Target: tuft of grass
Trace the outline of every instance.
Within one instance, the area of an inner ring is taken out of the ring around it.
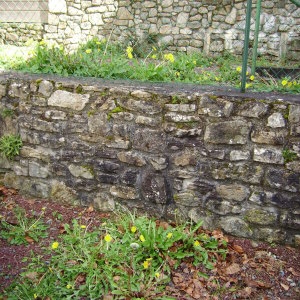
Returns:
[[[0,151],[7,159],[12,160],[13,160],[16,155],[18,155],[21,148],[23,144],[21,139],[19,135],[8,134],[10,135],[5,135],[1,137],[0,142]]]
[[[214,268],[216,261],[226,259],[226,242],[221,239],[210,236],[201,230],[201,223],[195,224],[189,222],[172,226],[167,223],[155,220],[145,216],[137,216],[128,212],[119,213],[114,220],[108,220],[98,228],[89,228],[89,225],[83,225],[74,219],[71,225],[65,223],[65,233],[60,235],[59,239],[50,243],[46,255],[51,258],[46,265],[42,257],[34,255],[27,259],[28,263],[26,270],[18,280],[7,290],[6,295],[9,299],[19,299],[25,296],[29,299],[38,298],[45,299],[49,297],[57,299],[71,299],[75,298],[96,299],[107,296],[117,299],[171,299],[169,298],[153,298],[157,296],[162,296],[170,279],[171,268],[176,268],[182,261],[187,260],[195,265],[203,265],[208,271]],[[203,272],[201,276],[206,276]]]
[[[48,227],[47,225],[43,223],[42,217],[44,216],[44,211],[43,209],[38,218],[30,217],[26,216],[25,210],[17,206],[14,210],[14,215],[17,221],[16,223],[10,223],[4,220],[1,220],[0,225],[0,237],[5,239],[11,244],[17,245],[26,244],[24,245],[34,242],[38,242],[42,238],[46,238],[48,235],[47,231]]]

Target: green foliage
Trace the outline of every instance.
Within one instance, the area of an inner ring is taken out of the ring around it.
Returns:
[[[152,299],[163,291],[170,280],[170,267],[178,266],[185,258],[197,265],[202,264],[208,269],[212,269],[216,258],[224,259],[226,254],[226,242],[201,232],[201,223],[197,224],[188,223],[174,226],[142,216],[138,217],[129,213],[120,213],[115,220],[110,219],[95,230],[79,223],[76,219],[71,225],[65,224],[65,233],[61,235],[59,241],[54,241],[48,249],[50,260],[47,265],[37,256],[32,257],[21,278],[12,285],[6,295],[11,299],[18,299],[26,296],[30,299],[37,297],[44,299],[50,296],[56,299],[78,299],[82,298],[97,299],[106,295],[113,295],[118,299]]]
[[[2,154],[3,155],[10,160],[11,160],[17,155],[18,155],[20,150],[22,146],[22,141],[19,135],[14,135],[11,134],[3,136],[0,140],[0,151]]]
[[[185,54],[187,53],[170,53],[166,52],[164,47],[158,44],[158,36],[154,35],[149,35],[142,39],[136,37],[129,32],[128,37],[123,44],[117,43],[111,43],[106,40],[99,41],[96,37],[82,45],[73,53],[67,53],[63,46],[50,45],[43,41],[37,44],[31,55],[26,59],[19,59],[8,67],[34,73],[52,73],[67,76],[71,75],[76,76],[83,76],[113,79],[127,79],[158,82],[178,82],[215,85],[228,85],[239,88],[241,80],[241,57],[236,57],[229,53],[214,57],[199,53]],[[299,79],[293,80],[286,78],[280,80],[269,77],[261,77],[257,74],[252,75],[248,73],[246,88],[261,91],[276,91],[294,93],[300,93],[300,83]],[[81,92],[79,88],[76,92]]]
[[[5,118],[10,117],[14,115],[14,111],[11,109],[9,109],[5,108],[1,110],[1,113],[0,113],[3,118]]]
[[[296,160],[298,156],[297,157],[297,153],[294,152],[289,149],[285,148],[282,152],[282,155],[284,159],[285,164],[286,163]]]
[[[23,244],[27,244],[34,241],[37,242],[42,238],[46,238],[48,235],[47,231],[48,227],[47,225],[43,223],[42,218],[44,214],[44,209],[40,214],[38,218],[31,218],[25,215],[25,210],[17,206],[14,210],[14,214],[16,218],[17,222],[16,224],[12,224],[2,220],[0,224],[1,231],[0,232],[0,237],[5,239],[11,244],[19,245]]]
[[[125,111],[124,110],[122,107],[118,106],[116,107],[110,111],[107,115],[107,120],[110,120],[113,114],[121,112]]]

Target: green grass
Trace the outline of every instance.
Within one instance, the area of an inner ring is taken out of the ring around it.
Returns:
[[[44,249],[44,255],[33,255],[23,260],[27,263],[26,270],[7,290],[4,296],[11,299],[96,299],[109,295],[117,299],[172,299],[165,292],[166,285],[170,282],[171,269],[176,269],[182,261],[188,261],[196,266],[202,265],[208,271],[214,268],[216,262],[224,260],[227,252],[227,243],[223,240],[209,235],[201,229],[201,223],[195,224],[189,222],[182,224],[172,225],[144,216],[138,216],[126,211],[117,213],[116,218],[108,220],[96,229],[81,224],[77,220],[73,220],[72,224],[65,224],[63,233],[54,241],[50,241],[48,248]],[[207,278],[210,276],[202,272],[199,276]]]
[[[187,54],[183,53],[169,53],[160,48],[152,41],[134,42],[132,46],[111,43],[105,40],[101,41],[93,39],[84,45],[81,45],[76,52],[68,54],[62,46],[52,46],[43,41],[31,49],[30,53],[22,58],[16,59],[12,54],[9,61],[0,54],[0,64],[6,68],[19,70],[33,73],[58,74],[64,76],[82,76],[113,79],[127,79],[156,82],[178,82],[213,85],[226,85],[239,88],[241,79],[241,57],[236,57],[228,53],[221,56],[213,57],[208,56],[202,53]],[[293,80],[286,78],[279,80],[272,78],[261,78],[257,74],[251,77],[248,73],[246,88],[261,91],[275,91],[295,93],[300,93],[300,80]]]

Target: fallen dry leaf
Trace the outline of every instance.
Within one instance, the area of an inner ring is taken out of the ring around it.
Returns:
[[[29,279],[30,280],[34,281],[37,280],[38,274],[37,272],[29,272],[25,274],[25,277]]]
[[[235,263],[232,264],[226,268],[225,273],[228,275],[232,275],[237,273],[240,272],[241,269],[240,268],[239,264]]]
[[[232,247],[234,251],[238,252],[240,254],[244,253],[244,251],[242,247],[238,245],[233,245]]]
[[[282,283],[280,283],[280,284],[286,292],[287,291],[289,290],[289,286]]]
[[[26,235],[25,238],[25,240],[29,243],[34,243],[34,238],[33,240],[30,236]]]

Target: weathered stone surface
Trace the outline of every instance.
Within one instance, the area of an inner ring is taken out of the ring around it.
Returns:
[[[118,198],[129,200],[133,200],[137,198],[137,194],[135,188],[130,187],[126,186],[122,186],[118,185],[119,186],[112,186],[110,189],[110,194]]]
[[[119,160],[128,164],[135,165],[140,167],[146,165],[146,162],[142,155],[139,154],[135,152],[123,152],[125,151],[118,153],[117,156]]]
[[[83,109],[88,102],[90,97],[89,94],[82,95],[80,94],[71,93],[63,90],[56,90],[51,96],[48,100],[48,104],[49,106],[53,106],[67,108],[79,111]]]
[[[33,161],[31,161],[28,166],[29,170],[29,176],[34,177],[43,178],[47,178],[49,175],[49,170],[48,168],[37,163]]]
[[[186,192],[182,192],[184,193],[179,193],[173,196],[174,202],[175,200],[176,205],[181,205],[185,207],[187,206],[190,207],[196,207],[199,205],[198,201],[195,201],[195,195],[192,193]]]
[[[156,153],[163,152],[166,146],[166,138],[165,133],[156,130],[144,129],[138,129],[135,133],[133,140],[133,143],[132,148],[148,152],[152,152]]]
[[[239,106],[238,111],[238,115],[246,117],[257,118],[259,118],[263,116],[268,112],[269,106],[266,104],[262,103],[250,102],[246,102],[246,103]]]
[[[50,161],[50,157],[54,155],[54,153],[51,149],[43,147],[37,146],[39,147],[34,148],[26,146],[23,146],[20,151],[20,155],[23,157],[34,158],[40,159],[41,161],[48,162]]]
[[[284,160],[282,154],[282,150],[274,147],[262,148],[255,147],[254,150],[253,160],[255,161],[267,163],[272,164],[283,164],[284,162]]]
[[[250,192],[248,188],[242,185],[234,184],[230,184],[232,185],[218,185],[216,188],[216,190],[220,197],[221,197],[224,199],[237,201],[239,202],[248,199]]]
[[[54,87],[53,88],[53,84],[49,81],[43,80],[39,85],[38,92],[42,94],[43,96],[48,97],[50,96],[52,92]]]
[[[153,168],[158,171],[161,170],[166,169],[168,165],[168,162],[166,158],[164,157],[151,157],[153,158],[149,158],[149,160]]]
[[[194,104],[165,104],[165,108],[169,111],[174,112],[181,112],[185,113],[194,112],[196,111],[196,105]]]
[[[277,219],[277,215],[276,213],[260,209],[255,209],[255,208],[247,211],[245,215],[246,220],[250,222],[251,223],[262,225],[271,225],[275,223]]]
[[[158,104],[152,101],[147,101],[139,100],[139,101],[132,99],[127,99],[123,98],[123,99],[118,100],[118,104],[122,107],[126,109],[131,111],[135,111],[146,114],[152,115],[160,113],[162,111],[162,107]]]
[[[233,109],[233,103],[227,101],[220,98],[215,98],[217,99],[207,96],[203,96],[200,101],[198,113],[202,115],[202,114],[214,117],[222,117],[226,116],[226,117],[230,116],[231,113]]]
[[[247,160],[250,159],[250,153],[251,152],[247,151],[234,150],[230,152],[230,160],[233,161]]]
[[[284,144],[285,141],[288,134],[288,131],[286,130],[266,131],[260,128],[261,129],[256,129],[251,132],[251,139],[253,142],[263,144],[280,145]]]
[[[295,192],[299,192],[300,190],[300,175],[299,173],[295,173],[288,171],[277,169],[269,169],[266,173],[266,180],[268,184],[272,187],[282,189],[288,191]]]
[[[179,123],[195,122],[199,121],[199,118],[197,116],[189,115],[185,115],[172,112],[170,112],[165,114],[165,120],[167,121]]]
[[[282,114],[280,113],[273,113],[268,119],[267,127],[268,126],[274,128],[280,128],[285,127],[285,120]]]
[[[76,177],[81,177],[87,179],[93,179],[94,177],[94,171],[90,168],[92,167],[86,166],[79,166],[72,164],[68,166],[68,168],[71,174]]]
[[[53,201],[64,204],[78,204],[79,200],[78,199],[77,192],[73,189],[69,187],[63,182],[55,180],[54,179],[51,183],[51,187],[50,196]]]
[[[98,193],[94,199],[93,198],[93,203],[95,208],[105,212],[110,212],[114,211],[115,207],[115,201],[111,198],[105,197],[104,193]]]
[[[300,123],[300,107],[297,105],[290,105],[289,108],[289,114],[288,118],[289,122],[294,123]]]
[[[167,192],[166,179],[161,175],[156,174],[152,173],[146,173],[142,176],[141,187],[141,194],[143,199],[151,203],[161,204],[165,204],[167,201]]]
[[[250,237],[252,237],[253,233],[253,232],[249,226],[245,221],[240,218],[236,217],[222,217],[219,223],[222,229],[226,232],[233,235],[249,238]]]
[[[244,121],[229,121],[225,122],[221,122],[210,124],[206,127],[204,138],[205,141],[210,143],[217,144],[244,144],[247,142],[248,136],[250,132],[251,124]]]

